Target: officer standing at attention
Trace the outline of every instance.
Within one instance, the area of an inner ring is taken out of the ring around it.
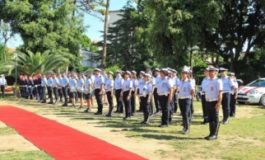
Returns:
[[[131,74],[129,71],[126,71],[124,74],[124,81],[122,86],[122,90],[121,97],[123,100],[125,107],[125,115],[124,120],[126,120],[131,117],[131,96],[133,85],[133,84],[130,78]]]
[[[203,80],[202,79],[201,88],[201,100],[202,106],[203,116],[203,120],[202,124],[204,124],[208,123],[208,116],[206,107],[205,94],[205,90],[207,86],[207,82],[209,78],[209,72],[207,67],[204,71],[204,76],[205,76]]]
[[[230,110],[230,117],[235,117],[236,111],[236,103],[238,88],[238,84],[237,80],[235,76],[235,73],[230,73],[229,75],[231,80],[233,84],[233,89],[231,95]]]
[[[121,97],[121,93],[122,89],[123,79],[121,75],[121,71],[117,71],[116,74],[116,76],[114,82],[115,95],[117,106],[117,111],[116,109],[115,113],[123,113],[123,106],[122,99],[119,97]]]
[[[60,84],[62,88],[63,98],[64,96],[64,102],[63,106],[68,106],[68,90],[67,92],[69,85],[69,80],[66,73],[65,72],[61,78]]]
[[[152,75],[147,73],[145,74],[144,75],[144,82],[143,84],[139,86],[140,105],[142,106],[143,110],[144,120],[140,123],[143,124],[149,124],[149,118],[150,114],[151,102],[152,97],[153,89],[151,81]]]
[[[159,80],[160,80],[159,70],[157,67],[154,71],[153,84],[153,92],[155,107],[156,109],[155,114],[159,112],[161,109],[158,98],[157,89],[157,85]]]
[[[178,87],[179,95],[178,93],[179,104],[182,111],[181,114],[182,114],[183,126],[183,134],[187,134],[189,133],[190,125],[190,121],[191,117],[190,116],[191,108],[191,104],[192,98],[194,95],[195,89],[188,77],[189,72],[189,68],[185,66],[184,66],[182,70],[181,77]]]
[[[207,109],[209,123],[209,127],[210,133],[205,139],[209,140],[213,140],[217,139],[218,128],[219,124],[219,113],[220,105],[222,101],[222,89],[223,91],[222,83],[217,77],[217,75],[218,69],[214,67],[210,66],[209,68],[208,66],[209,73],[209,77],[205,90],[206,107]]]
[[[227,124],[230,116],[230,106],[231,92],[233,88],[233,83],[231,79],[227,76],[227,69],[223,68],[220,68],[219,71],[221,75],[221,78],[220,79],[222,83],[223,89],[222,103],[223,117],[223,124]]]
[[[96,99],[98,107],[98,109],[96,113],[94,114],[97,115],[102,115],[103,111],[103,107],[102,96],[104,92],[104,85],[105,83],[104,78],[101,74],[101,70],[99,68],[95,68],[97,69],[94,69],[95,76],[94,81],[94,92]]]
[[[196,91],[196,82],[193,76],[193,72],[191,68],[190,69],[189,75],[188,75],[192,85],[193,85],[193,87]],[[191,119],[190,120],[191,122],[194,112],[193,98],[192,96],[191,109],[191,114],[190,112],[191,115]]]
[[[162,112],[161,123],[160,127],[167,127],[169,123],[169,115],[170,103],[172,102],[173,94],[173,86],[169,81],[167,77],[168,75],[168,70],[166,69],[161,69],[160,72],[160,80],[158,84],[157,83],[157,88],[159,103],[161,107]]]
[[[51,101],[47,104],[53,104],[53,100],[52,89],[53,82],[52,75],[50,74],[48,75],[47,86],[48,96],[50,100]]]
[[[42,99],[41,103],[46,103],[46,89],[48,82],[46,77],[47,76],[43,74],[41,77],[41,101]]]
[[[114,83],[113,76],[113,72],[109,71],[107,74],[107,77],[105,87],[107,98],[109,106],[109,110],[107,115],[106,113],[106,117],[110,117],[112,116],[113,104],[113,93]]]
[[[69,81],[69,94],[70,100],[72,104],[72,106],[76,107],[75,106],[75,103],[77,91],[77,77],[73,72],[70,76]]]
[[[5,87],[7,83],[6,82],[5,76],[2,74],[0,77],[0,84],[1,92],[2,94],[1,95],[3,99],[5,96]]]

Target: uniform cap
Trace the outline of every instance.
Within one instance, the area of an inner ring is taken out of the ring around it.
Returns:
[[[147,77],[151,78],[153,76],[151,74],[147,73],[145,73],[144,76]]]
[[[159,68],[155,68],[154,71],[160,71],[160,69]]]
[[[132,75],[131,74],[131,72],[129,71],[125,71],[124,74]]]
[[[102,70],[98,68],[95,68],[94,71],[97,71],[101,72]]]
[[[227,69],[222,67],[220,68],[219,69],[220,72],[229,70]]]
[[[140,74],[145,74],[145,72],[144,71],[140,71]]]
[[[182,73],[190,73],[190,68],[188,66],[184,66],[182,69]]]
[[[214,66],[209,66],[208,69],[208,71],[218,71],[218,68],[212,67]]]
[[[113,72],[112,71],[108,71],[107,73],[113,75]]]
[[[231,76],[235,76],[235,73],[231,72],[227,75]]]
[[[130,72],[133,74],[137,74],[138,73],[134,70]]]

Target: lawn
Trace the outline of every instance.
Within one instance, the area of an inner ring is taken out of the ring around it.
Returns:
[[[58,106],[51,107],[46,105],[42,106],[35,101],[23,100],[16,100],[16,104],[32,106],[38,107],[37,113],[43,115],[47,114],[67,118],[72,121],[85,121],[89,124],[93,124],[99,128],[109,128],[114,135],[117,131],[118,132],[127,137],[139,142],[139,149],[143,149],[143,153],[145,148],[141,148],[141,143],[154,140],[159,141],[160,144],[167,145],[174,150],[160,149],[156,150],[156,154],[163,159],[175,159],[171,157],[177,155],[176,159],[240,159],[238,160],[247,159],[264,159],[265,149],[265,108],[253,105],[239,105],[236,118],[231,118],[229,124],[220,126],[219,137],[217,141],[206,141],[203,137],[207,136],[209,132],[208,125],[201,125],[201,106],[199,102],[195,102],[195,113],[191,127],[190,135],[183,135],[181,132],[182,128],[181,123],[181,118],[178,113],[174,115],[173,122],[168,128],[162,128],[156,127],[160,124],[161,114],[157,114],[151,118],[151,124],[147,126],[139,124],[143,118],[141,113],[137,113],[131,120],[127,121],[122,120],[123,115],[119,114],[115,114],[111,119],[103,116],[96,116],[92,114],[83,113],[79,110],[71,107],[65,108]],[[28,159],[35,156],[33,159],[40,159],[35,157],[39,156],[44,159],[43,153],[28,152],[26,153],[18,153],[23,157],[28,157]],[[11,158],[16,155],[16,152],[0,152],[0,159],[4,159],[9,154]],[[6,102],[15,102],[13,97],[6,98]],[[7,133],[11,132],[13,134],[14,131],[8,129],[4,129]],[[105,108],[105,114],[107,111],[105,106]],[[157,157],[153,159],[158,159]]]

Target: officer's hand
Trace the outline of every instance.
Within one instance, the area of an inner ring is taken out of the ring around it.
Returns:
[[[127,100],[130,100],[130,96],[129,97],[128,95]]]
[[[220,103],[217,103],[215,107],[217,112],[218,110],[219,112],[220,107]]]

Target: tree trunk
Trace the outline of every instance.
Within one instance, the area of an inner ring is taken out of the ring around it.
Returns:
[[[101,64],[103,68],[106,67],[107,50],[107,41],[108,25],[108,20],[109,10],[109,6],[110,0],[107,0],[105,12],[104,27],[104,38],[103,47],[102,60],[102,64]]]

